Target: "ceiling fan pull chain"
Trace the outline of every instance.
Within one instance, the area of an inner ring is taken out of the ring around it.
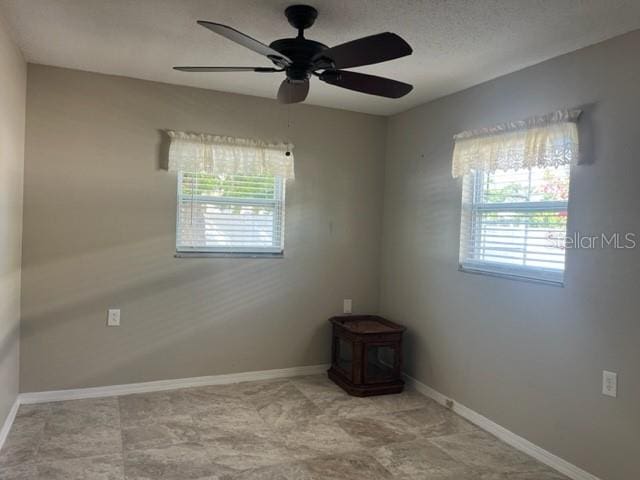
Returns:
[[[287,151],[285,152],[285,156],[290,156],[291,154],[290,150],[291,128],[291,122],[290,118],[291,110],[291,103],[290,103],[288,104],[287,105],[287,134],[286,136],[288,140],[287,141]]]

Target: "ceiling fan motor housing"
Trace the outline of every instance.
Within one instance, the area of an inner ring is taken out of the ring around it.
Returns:
[[[327,49],[327,46],[319,42],[299,37],[295,38],[287,38],[274,41],[269,46],[292,60],[292,64],[288,65],[285,69],[288,77],[292,80],[306,80],[309,76],[311,71],[317,68],[312,61],[317,54]]]

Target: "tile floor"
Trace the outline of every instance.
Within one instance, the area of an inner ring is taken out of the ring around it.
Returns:
[[[366,398],[351,398],[322,375],[297,378],[216,386],[107,398],[21,406],[5,446],[0,452],[0,480],[166,480],[350,480],[354,479],[461,480],[560,480],[566,478],[477,428],[463,419],[414,391],[394,395]]]

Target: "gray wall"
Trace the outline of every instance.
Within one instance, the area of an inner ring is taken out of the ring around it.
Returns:
[[[21,54],[12,42],[4,25],[0,18],[0,427],[2,425],[17,396],[19,381],[19,331],[20,309],[21,254],[23,178],[25,118],[26,74],[27,68]]]
[[[304,105],[291,106],[291,131],[287,132],[287,108],[271,100],[42,66],[29,65],[28,78],[24,219],[21,374],[23,391],[85,387],[318,364],[329,361],[328,316],[342,310],[342,298],[352,298],[357,311],[376,311],[378,300],[384,149],[386,122],[384,118]],[[268,139],[290,138],[296,144],[296,180],[287,187],[285,259],[175,259],[176,176],[158,168],[166,152],[160,129],[175,129]],[[122,308],[122,327],[109,329],[105,326],[108,307]]]
[[[390,118],[387,147],[381,298],[381,312],[409,326],[406,365],[410,375],[539,445],[607,480],[631,480],[640,473],[640,293],[640,250],[571,250],[566,253],[566,286],[562,288],[457,272],[461,182],[451,178],[452,135],[460,131],[569,107],[582,106],[585,111],[580,127],[584,159],[590,164],[575,167],[572,171],[568,229],[585,233],[640,232],[640,61],[640,31],[542,63]],[[600,394],[602,369],[619,372],[618,399],[605,397]]]

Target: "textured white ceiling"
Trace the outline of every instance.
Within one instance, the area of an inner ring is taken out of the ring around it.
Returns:
[[[393,114],[427,101],[640,27],[640,0],[309,0],[319,11],[319,17],[306,36],[331,46],[366,35],[387,31],[401,35],[414,49],[413,56],[356,70],[398,79],[415,85],[414,91],[400,100],[383,99],[341,89],[313,80],[308,103],[384,115]],[[228,24],[266,43],[295,34],[283,15],[284,7],[297,2],[276,0],[0,0],[0,10],[29,62],[274,98],[283,74],[230,73],[198,74],[171,71],[173,65],[270,66],[266,59],[196,25],[198,19]]]

